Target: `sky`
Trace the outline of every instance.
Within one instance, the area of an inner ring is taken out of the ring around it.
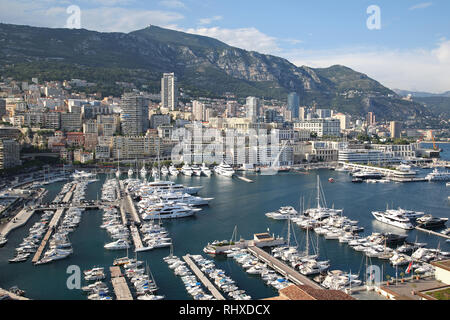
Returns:
[[[343,1],[329,0],[306,1],[302,0],[280,0],[276,1],[258,0],[46,0],[0,0],[0,22],[14,24],[56,28],[75,27],[104,32],[129,32],[153,25],[215,38],[235,47],[283,57],[296,65],[320,68],[340,64],[366,74],[390,88],[438,93],[450,90],[450,0],[347,0]],[[75,12],[70,6],[77,6],[80,11],[79,26],[73,18]]]

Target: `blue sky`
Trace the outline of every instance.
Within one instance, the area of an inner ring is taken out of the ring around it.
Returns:
[[[214,37],[236,47],[284,57],[296,65],[305,65],[313,67],[327,67],[334,64],[342,64],[369,75],[390,88],[439,92],[450,91],[450,20],[447,16],[450,11],[450,0],[347,0],[343,1],[329,0],[306,1],[300,0],[259,1],[253,0],[146,0],[0,0],[0,22],[50,27],[65,27],[69,15],[66,11],[71,4],[81,8],[81,27],[92,30],[112,32],[129,32],[152,24],[177,30]],[[377,5],[380,9],[382,27],[378,30],[368,30],[366,23],[368,18],[367,7]]]

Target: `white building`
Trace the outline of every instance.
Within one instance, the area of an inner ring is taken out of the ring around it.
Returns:
[[[318,137],[329,136],[340,136],[340,123],[339,119],[313,119],[309,120],[305,120],[297,122],[294,122],[294,130],[305,130],[311,132],[315,132]]]
[[[258,98],[254,97],[249,97],[246,99],[246,103],[247,117],[249,119],[253,122],[257,122],[260,110],[260,101]]]
[[[177,110],[178,104],[178,98],[177,79],[174,73],[164,73],[161,82],[161,104],[162,108],[165,108],[171,111]]]

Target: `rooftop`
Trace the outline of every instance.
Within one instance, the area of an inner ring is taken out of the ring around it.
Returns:
[[[305,285],[291,285],[279,291],[279,296],[267,299],[268,300],[354,300],[356,299],[347,294],[341,291],[335,290],[315,289],[309,286]]]

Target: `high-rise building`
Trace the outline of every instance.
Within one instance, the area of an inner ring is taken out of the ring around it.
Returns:
[[[127,135],[140,135],[144,133],[148,130],[149,119],[148,110],[148,104],[145,103],[145,99],[141,96],[133,93],[126,93],[122,96],[121,105],[122,111],[120,116],[121,120],[122,134]]]
[[[401,134],[401,123],[396,121],[391,121],[390,124],[390,134],[391,138],[400,138]]]
[[[20,146],[18,142],[14,140],[10,139],[0,139],[0,169],[6,169],[21,165],[20,154]]]
[[[331,118],[332,114],[330,109],[317,109],[316,112],[317,117],[320,119],[322,119]]]
[[[292,118],[297,119],[299,119],[299,107],[300,103],[298,94],[294,92],[290,92],[292,93],[289,93],[288,98],[287,109],[291,111]]]
[[[205,110],[205,105],[202,103],[196,100],[192,102],[192,106],[193,120],[196,121],[201,121],[205,120],[204,114]]]
[[[299,120],[306,120],[307,116],[307,107],[299,107]]]
[[[0,99],[0,121],[1,119],[4,115],[6,115],[6,100],[2,99]]]
[[[376,124],[376,120],[375,115],[373,112],[368,112],[367,119],[366,118],[367,126],[371,126]]]
[[[177,79],[174,73],[164,73],[161,82],[161,104],[163,108],[167,108],[168,110],[173,111],[177,109],[178,105],[178,100]]]
[[[258,120],[258,116],[260,112],[260,101],[258,98],[254,97],[249,97],[246,100],[247,119],[251,119],[252,122],[256,123]]]

